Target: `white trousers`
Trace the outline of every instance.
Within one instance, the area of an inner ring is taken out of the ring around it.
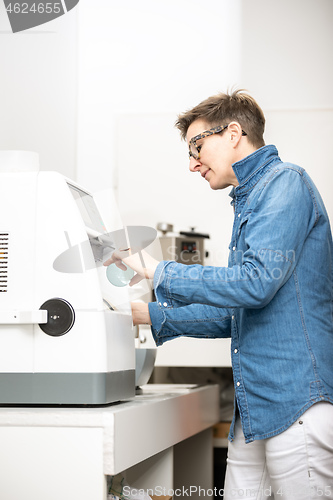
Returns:
[[[274,437],[245,444],[240,419],[236,421],[234,442],[229,442],[226,477],[224,491],[224,500],[236,500],[251,499],[262,500],[270,498],[276,500],[296,500],[333,499],[333,404],[321,402],[313,405],[290,427],[282,433]]]

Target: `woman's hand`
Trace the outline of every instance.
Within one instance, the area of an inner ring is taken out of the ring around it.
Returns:
[[[151,320],[149,312],[149,308],[147,303],[137,302],[132,302],[131,305],[133,322],[133,326],[142,324],[151,325]]]
[[[108,260],[103,263],[104,267],[114,263],[122,270],[126,270],[126,266],[127,266],[134,270],[136,273],[128,285],[132,286],[139,282],[143,279],[153,279],[156,268],[159,262],[143,250],[139,252],[132,255],[131,252],[131,248],[122,251],[118,250],[114,251],[112,255]]]

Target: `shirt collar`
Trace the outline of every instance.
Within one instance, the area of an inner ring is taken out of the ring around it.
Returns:
[[[266,145],[247,156],[241,160],[233,164],[232,167],[237,178],[239,185],[233,188],[229,194],[233,198],[237,195],[249,190],[257,180],[255,175],[267,165],[273,161],[281,161],[279,157],[277,148],[273,145]]]

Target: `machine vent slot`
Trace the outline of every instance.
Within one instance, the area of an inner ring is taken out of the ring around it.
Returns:
[[[8,250],[9,234],[4,232],[0,232],[0,293],[7,292],[8,278]]]

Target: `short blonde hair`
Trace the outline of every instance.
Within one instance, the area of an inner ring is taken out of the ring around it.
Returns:
[[[237,121],[246,133],[249,141],[255,147],[259,148],[265,145],[263,137],[265,126],[265,118],[262,110],[257,103],[254,98],[243,90],[236,90],[231,93],[220,93],[208,98],[193,108],[178,116],[175,126],[180,130],[182,138],[185,139],[189,126],[195,121],[199,119],[203,120],[210,126],[226,125],[232,121]]]

